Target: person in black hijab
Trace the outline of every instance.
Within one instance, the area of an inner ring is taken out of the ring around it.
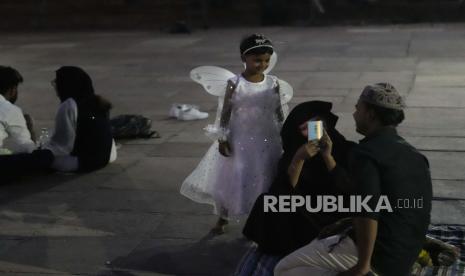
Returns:
[[[56,71],[56,78],[51,82],[55,88],[57,95],[61,102],[59,110],[57,114],[55,131],[50,141],[45,147],[50,149],[57,157],[53,166],[56,169],[64,171],[80,171],[85,172],[99,169],[107,165],[110,161],[112,155],[116,155],[115,147],[111,131],[111,127],[109,119],[109,112],[112,106],[108,101],[95,94],[91,78],[83,69],[73,66],[63,66]]]
[[[350,192],[346,171],[348,160],[349,151],[355,143],[346,140],[335,128],[338,117],[331,112],[332,104],[328,102],[318,101],[309,101],[298,105],[291,112],[284,123],[281,133],[284,153],[279,163],[278,173],[267,195],[299,195],[306,196],[329,195],[346,195]],[[322,228],[342,218],[351,215],[346,213],[310,213],[303,207],[292,213],[282,213],[264,212],[264,193],[256,201],[243,230],[244,236],[258,244],[258,248],[262,253],[277,256],[284,256],[309,243],[316,237]],[[325,142],[320,144],[321,148],[311,146],[305,136],[307,122],[311,120],[322,120],[326,133],[324,138]],[[293,161],[298,154],[306,156],[301,170],[293,182],[291,177]],[[323,152],[328,143],[332,144],[332,151],[324,156]],[[315,152],[311,154],[306,154],[308,148],[313,148]],[[329,156],[331,161],[325,160],[325,156]]]

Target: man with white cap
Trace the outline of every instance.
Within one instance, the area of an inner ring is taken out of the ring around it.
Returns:
[[[343,233],[316,240],[287,256],[276,266],[275,275],[333,275],[344,276],[367,275],[400,276],[410,275],[410,271],[423,245],[430,220],[432,189],[428,160],[398,134],[395,127],[405,119],[403,110],[405,106],[402,98],[393,86],[387,83],[379,83],[365,87],[359,99],[353,116],[356,124],[357,132],[365,136],[351,154],[349,170],[351,185],[355,186],[358,195],[365,199],[369,208],[362,208],[353,213],[353,228],[346,229]]]

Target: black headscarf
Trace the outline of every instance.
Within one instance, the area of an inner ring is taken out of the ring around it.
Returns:
[[[299,148],[308,141],[302,134],[299,128],[301,124],[317,116],[323,120],[325,129],[333,143],[333,147],[332,154],[338,165],[346,169],[348,152],[353,144],[352,142],[348,142],[343,135],[338,132],[335,127],[339,117],[331,112],[332,107],[332,103],[323,101],[309,101],[300,104],[293,108],[286,120],[282,128],[281,133],[282,143],[284,152],[279,163],[278,174],[270,189],[271,193],[285,193],[292,190],[288,179],[287,170],[295,154]],[[320,154],[315,155],[317,156],[305,161],[301,176],[297,185],[297,190],[293,191],[305,195],[321,192],[326,189],[324,184],[327,180],[328,175],[326,166]],[[327,190],[328,194],[335,191]],[[315,184],[320,181],[323,184]]]
[[[80,108],[84,108],[91,109],[95,111],[100,110],[105,112],[111,109],[111,103],[96,94],[93,85],[92,80],[88,74],[81,68],[74,66],[63,66],[56,71],[56,86],[57,94],[61,102],[63,102],[70,98],[74,99]]]
[[[301,133],[299,126],[310,119],[319,116],[325,123],[325,129],[332,140],[334,138],[339,139],[340,134],[334,129],[338,120],[337,116],[331,112],[332,107],[332,103],[323,101],[309,101],[300,104],[293,108],[286,120],[282,128],[281,133],[282,143],[284,152],[283,157],[286,161],[290,162],[298,149],[307,142],[306,138]]]
[[[72,66],[63,66],[56,71],[56,87],[58,96],[62,102],[66,101],[69,98],[73,98],[77,103],[83,99],[93,96],[95,94],[91,78],[84,70],[78,67]]]

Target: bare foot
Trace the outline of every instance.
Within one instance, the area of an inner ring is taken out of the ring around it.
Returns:
[[[220,217],[217,222],[215,226],[211,229],[211,233],[215,234],[216,235],[220,235],[225,233],[225,229],[228,222],[226,219]]]

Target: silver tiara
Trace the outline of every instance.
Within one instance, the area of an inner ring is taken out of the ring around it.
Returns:
[[[244,55],[249,51],[256,48],[267,47],[273,49],[273,46],[271,45],[257,45],[253,46],[247,49],[243,52],[243,56]]]

